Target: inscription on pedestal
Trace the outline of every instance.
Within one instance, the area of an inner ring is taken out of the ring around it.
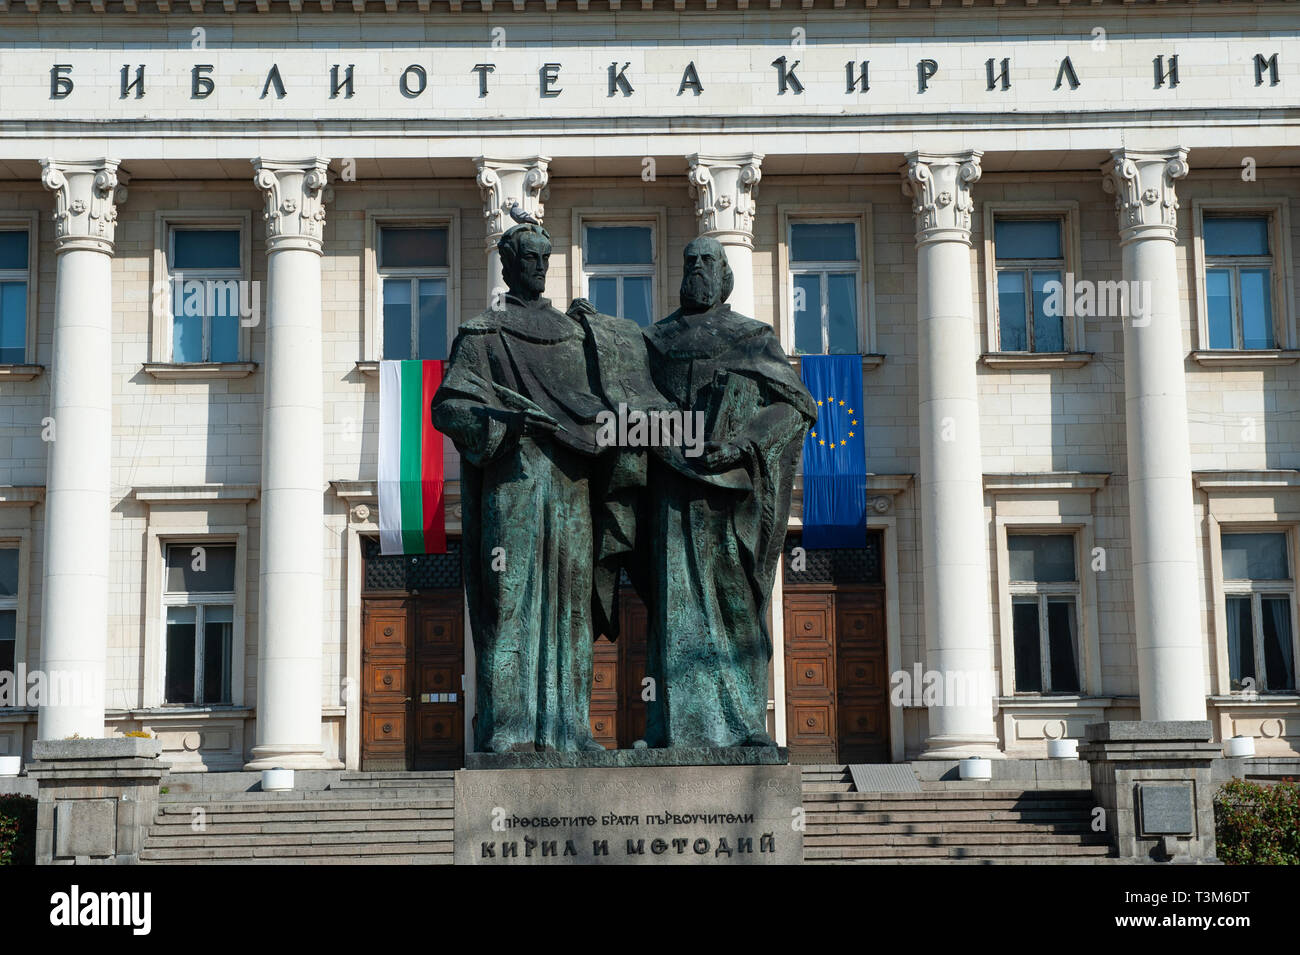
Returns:
[[[802,784],[798,766],[688,766],[621,769],[463,770],[456,773],[455,862],[461,864],[800,864],[803,856]]]
[[[1172,783],[1168,784],[1140,784],[1141,832],[1146,836],[1167,835],[1191,835],[1195,828],[1192,787],[1190,783]]]

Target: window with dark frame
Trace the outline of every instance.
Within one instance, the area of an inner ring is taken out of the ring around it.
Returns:
[[[994,218],[994,237],[998,330],[998,351],[1051,353],[1067,351],[1067,333],[1062,310],[1048,314],[1049,283],[1062,283],[1065,270],[1064,243],[1064,218]]]
[[[1014,664],[1014,688],[1016,693],[1077,693],[1081,691],[1078,623],[1080,590],[1076,567],[1074,534],[1009,534],[1007,539],[1011,593]]]
[[[648,327],[655,319],[656,310],[654,301],[655,257],[653,230],[650,225],[604,225],[586,224],[583,229],[582,264],[588,298],[600,313],[632,320],[642,327]]]
[[[1220,538],[1225,600],[1226,636],[1231,690],[1267,693],[1296,692],[1295,646],[1292,622],[1292,607],[1295,593],[1286,531],[1256,533],[1223,533]]]
[[[789,269],[791,278],[792,354],[858,354],[860,350],[861,290],[862,285],[857,222],[790,221],[788,237]]]
[[[240,230],[236,228],[173,227],[170,231],[170,245],[168,258],[172,307],[172,361],[178,363],[214,363],[239,361],[239,338],[242,271]]]
[[[14,673],[16,669],[16,653],[19,559],[19,550],[15,547],[0,547],[0,673]]]
[[[219,705],[232,703],[233,630],[235,591],[235,544],[197,542],[168,544],[165,556],[165,649],[164,703],[172,705]]]
[[[1274,263],[1270,240],[1271,220],[1268,215],[1226,215],[1206,213],[1201,221],[1205,260],[1205,281],[1209,348],[1216,349],[1257,350],[1276,348],[1272,286]]]
[[[450,271],[449,230],[447,226],[394,226],[379,227],[377,260],[382,299],[382,357],[386,360],[431,360],[448,358],[451,338],[448,303]]]
[[[27,361],[27,335],[29,268],[29,232],[25,229],[0,229],[0,364],[21,364]]]

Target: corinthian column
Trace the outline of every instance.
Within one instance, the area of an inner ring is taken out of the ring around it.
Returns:
[[[256,746],[247,769],[337,767],[339,762],[324,757],[321,738],[323,571],[323,424],[321,263],[324,204],[329,198],[326,158],[283,161],[254,159],[255,183],[266,197],[267,249],[267,306],[260,527],[259,666]]]
[[[735,311],[756,318],[752,261],[753,251],[753,226],[756,209],[757,186],[761,179],[762,154],[752,153],[724,156],[697,154],[688,156],[690,194],[696,205],[699,234],[717,239],[723,247],[736,283],[727,301]]]
[[[989,612],[986,524],[984,518],[976,359],[978,351],[972,300],[970,234],[973,184],[981,177],[979,150],[953,154],[908,153],[903,171],[903,193],[911,198],[915,217],[918,267],[918,342],[920,462],[919,488],[921,512],[927,668],[941,675],[944,691],[928,710],[929,734],[921,758],[955,758],[999,755],[993,717],[992,651]]]
[[[55,250],[57,255],[51,383],[50,436],[46,483],[41,657],[49,692],[39,701],[38,738],[56,741],[74,735],[100,739],[104,734],[110,524],[112,309],[111,269],[118,204],[127,198],[117,160],[68,161],[42,160],[42,183],[55,193]],[[52,692],[57,685],[71,692]]]
[[[1205,720],[1206,714],[1202,629],[1199,610],[1189,438],[1183,359],[1186,349],[1183,339],[1176,253],[1178,205],[1174,182],[1188,173],[1186,148],[1150,152],[1118,148],[1102,167],[1104,189],[1116,196],[1124,278],[1130,292],[1127,300],[1145,305],[1140,314],[1125,315],[1123,326],[1129,507],[1136,636],[1142,720],[1160,721]]]
[[[486,294],[489,308],[506,291],[497,244],[502,235],[516,224],[510,216],[510,209],[516,204],[540,223],[544,218],[544,201],[549,198],[549,158],[540,156],[522,160],[498,160],[481,156],[476,158],[477,178],[483,201],[486,227],[485,250],[487,257],[487,273]]]

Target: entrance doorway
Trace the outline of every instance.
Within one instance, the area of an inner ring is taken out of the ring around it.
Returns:
[[[792,558],[792,548],[800,544],[795,534],[787,540],[783,597],[787,720],[787,734],[791,763],[857,763],[890,761],[887,653],[880,532],[869,532],[866,549],[805,551],[801,563]]]
[[[363,541],[364,568],[362,602],[362,771],[458,769],[464,765],[464,597],[461,589],[459,543],[449,540],[446,555],[382,556],[376,539]]]
[[[646,705],[642,698],[646,661],[647,610],[631,586],[623,586],[619,593],[620,636],[615,642],[602,635],[595,643],[593,654],[593,676],[589,715],[592,737],[608,749],[630,749],[645,733]]]

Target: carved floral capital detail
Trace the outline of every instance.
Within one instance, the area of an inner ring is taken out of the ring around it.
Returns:
[[[76,248],[85,248],[112,254],[114,248],[117,205],[127,199],[126,174],[120,170],[118,159],[104,159],[85,161],[42,160],[42,184],[55,193],[55,210],[54,214],[56,250],[61,251]]]
[[[761,177],[762,154],[749,153],[731,156],[717,156],[698,154],[688,156],[688,185],[690,196],[695,201],[699,235],[714,235],[726,244],[752,244],[753,227],[757,208],[756,198]]]
[[[1111,159],[1101,166],[1103,189],[1114,195],[1121,238],[1127,240],[1143,236],[1176,239],[1178,201],[1174,182],[1188,174],[1187,151],[1183,146],[1164,151],[1114,150]]]
[[[476,179],[482,196],[488,248],[494,248],[499,237],[516,223],[509,217],[509,211],[515,204],[539,221],[544,221],[544,201],[549,198],[549,157],[536,157],[520,160],[498,160],[480,156],[475,160],[478,172]]]
[[[972,187],[981,177],[980,150],[972,150],[954,154],[933,154],[914,152],[907,154],[906,163],[901,172],[903,194],[911,199],[916,223],[917,242],[948,240],[969,242],[973,204]]]
[[[320,252],[322,247],[326,204],[334,198],[328,175],[328,159],[315,157],[298,161],[282,161],[258,158],[254,161],[256,186],[263,191],[266,203],[264,218],[267,224],[268,252],[279,248],[300,248]]]

